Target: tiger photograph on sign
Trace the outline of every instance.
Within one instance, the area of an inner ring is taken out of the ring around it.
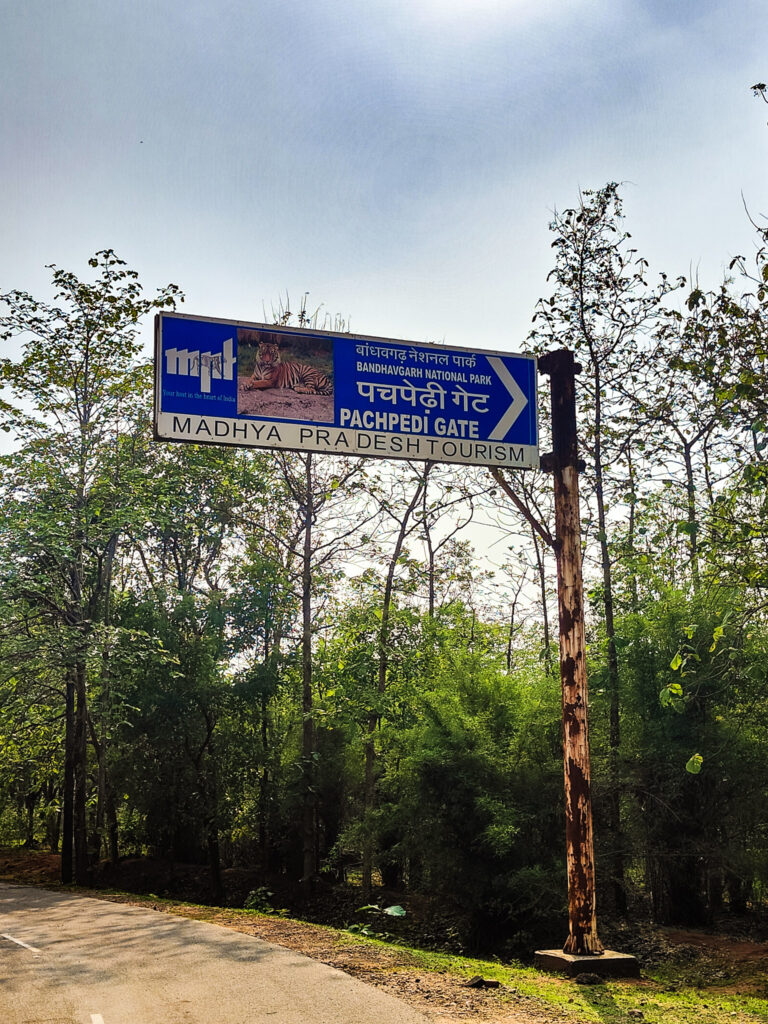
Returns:
[[[240,415],[277,419],[334,422],[333,378],[333,340],[315,336],[301,338],[282,332],[239,328],[238,333],[238,377],[237,410]]]

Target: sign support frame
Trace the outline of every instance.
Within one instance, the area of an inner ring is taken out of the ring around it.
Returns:
[[[608,959],[597,932],[594,841],[591,796],[584,603],[579,498],[579,462],[574,377],[582,370],[568,347],[536,356],[446,346],[195,316],[173,313],[156,315],[154,437],[160,440],[397,459],[417,458],[450,464],[486,466],[541,538],[555,550],[557,567],[569,920],[569,934],[562,953],[566,956]],[[501,470],[538,467],[554,475],[555,537],[541,525],[504,481]],[[539,457],[536,369],[550,377],[553,453]],[[317,350],[303,357],[320,361],[312,365],[291,353],[281,362],[278,345],[286,338],[315,340]],[[256,363],[241,361],[240,340],[249,354],[256,345]],[[242,397],[258,390],[258,404]],[[174,378],[198,378],[194,386]],[[529,402],[529,421],[520,419]]]

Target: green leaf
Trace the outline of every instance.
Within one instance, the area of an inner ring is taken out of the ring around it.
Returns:
[[[660,691],[659,696],[660,703],[664,707],[671,708],[678,713],[682,713],[684,709],[684,699],[682,686],[678,683],[670,683]]]
[[[702,771],[703,759],[702,755],[695,753],[688,761],[685,767],[687,772],[693,775],[697,775]]]
[[[398,905],[395,905],[383,908],[383,913],[389,916],[398,917],[402,917],[406,916],[406,910],[402,906]]]
[[[713,641],[709,649],[710,653],[714,652],[720,639],[724,636],[724,630],[723,626],[717,626],[713,633]]]
[[[682,656],[679,650],[675,655],[670,663],[670,667],[673,671],[677,671],[681,666],[683,662]]]

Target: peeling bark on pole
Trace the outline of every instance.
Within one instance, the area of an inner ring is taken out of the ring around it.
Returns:
[[[542,467],[552,471],[554,478],[557,570],[564,747],[564,768],[569,919],[569,935],[563,952],[578,955],[594,955],[604,952],[597,934],[594,849],[591,801],[587,710],[587,686],[579,499],[579,467],[576,426],[575,375],[579,369],[570,350],[564,349],[544,355],[538,360],[539,371],[550,375],[553,437],[553,454],[542,458]]]

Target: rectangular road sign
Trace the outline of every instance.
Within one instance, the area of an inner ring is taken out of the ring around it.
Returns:
[[[180,441],[519,468],[538,467],[536,357],[354,335],[162,313],[156,317],[155,388],[155,435],[158,440]]]

